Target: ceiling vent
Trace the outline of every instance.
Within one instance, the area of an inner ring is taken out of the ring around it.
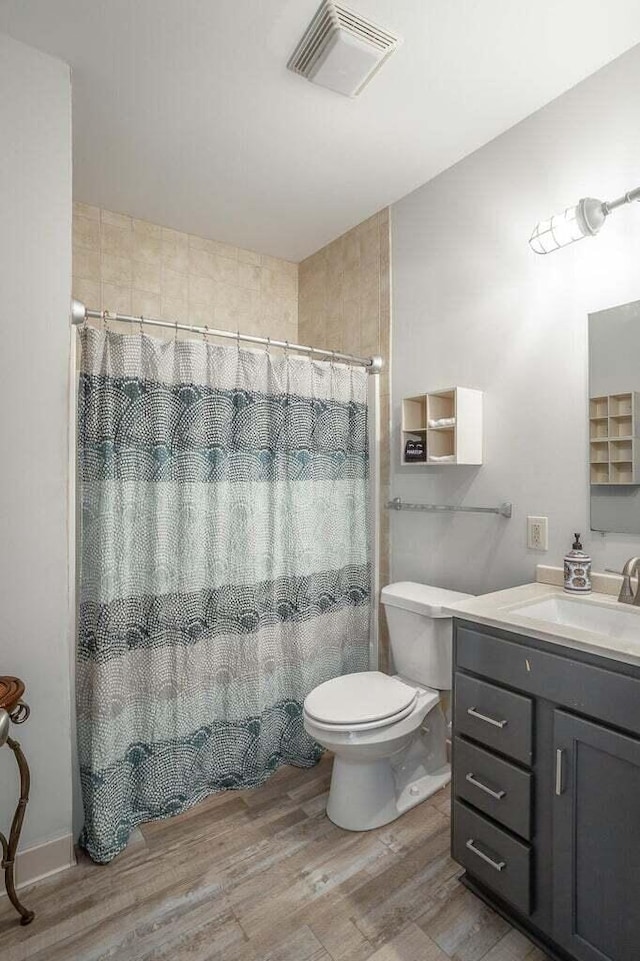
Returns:
[[[321,4],[287,64],[288,69],[303,76],[312,82],[353,98],[359,94],[384,62],[399,45],[401,40],[343,6],[330,0],[325,0]]]

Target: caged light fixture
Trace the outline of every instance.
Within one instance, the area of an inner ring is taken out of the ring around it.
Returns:
[[[611,211],[634,201],[640,200],[640,186],[612,201],[604,202],[591,198],[583,198],[574,206],[568,208],[562,213],[555,215],[551,219],[539,222],[535,227],[529,240],[530,247],[536,254],[546,254],[579,240],[598,233]]]

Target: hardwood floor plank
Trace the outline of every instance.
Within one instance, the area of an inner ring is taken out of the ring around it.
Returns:
[[[416,919],[418,925],[455,961],[481,961],[487,953],[511,929],[509,924],[462,885],[458,885],[446,898],[432,901],[423,914]]]
[[[549,961],[545,954],[534,946],[531,941],[515,929],[511,929],[483,958],[482,961]]]
[[[449,858],[449,842],[448,831],[443,831],[434,837],[419,845],[403,858],[398,858],[384,874],[358,889],[352,897],[355,922],[367,939],[377,946],[392,938],[407,924],[419,916],[433,891],[459,872],[459,867]]]
[[[371,957],[370,961],[450,961],[437,945],[419,928],[413,924],[409,924],[403,931],[382,947],[377,950]]]
[[[367,961],[374,952],[374,948],[357,927],[350,919],[335,914],[331,916],[320,916],[310,924],[311,929],[318,938],[331,957],[332,961]]]

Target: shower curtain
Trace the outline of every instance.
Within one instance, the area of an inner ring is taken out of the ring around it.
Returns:
[[[258,786],[282,764],[312,766],[322,750],[304,731],[301,714],[304,697],[317,684],[339,674],[368,669],[370,592],[366,371],[358,368],[193,341],[161,340],[139,333],[123,334],[87,327],[82,331],[79,394],[80,591],[77,681],[78,742],[85,817],[81,843],[96,862],[107,862],[124,848],[135,824],[177,814],[216,790]]]

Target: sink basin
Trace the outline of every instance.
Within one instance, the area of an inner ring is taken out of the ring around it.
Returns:
[[[524,618],[587,631],[603,636],[637,643],[640,647],[640,609],[626,605],[621,605],[614,601],[610,603],[599,603],[588,598],[570,598],[563,595],[553,595],[547,598],[511,607],[510,612]]]

